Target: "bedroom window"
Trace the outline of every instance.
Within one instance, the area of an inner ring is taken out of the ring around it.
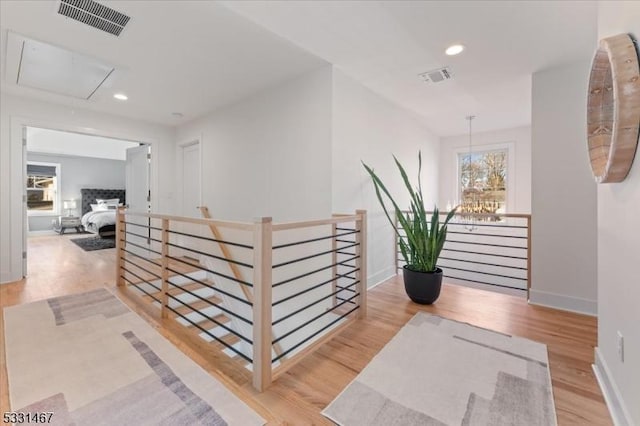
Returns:
[[[496,150],[479,151],[471,153],[458,153],[458,185],[461,204],[465,205],[471,211],[478,213],[502,213],[506,212],[507,190],[507,177],[508,149],[500,149]]]
[[[26,190],[27,200],[27,211],[31,214],[59,214],[59,202],[58,191],[60,172],[60,165],[55,163],[27,162],[27,169]]]

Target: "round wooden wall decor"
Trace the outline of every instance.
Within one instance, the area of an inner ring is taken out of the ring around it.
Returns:
[[[630,36],[625,33],[611,37],[602,39],[593,59],[589,83],[587,120],[588,146],[592,171],[597,183],[621,182],[625,179],[632,165],[638,142],[640,123],[640,72],[636,47]]]

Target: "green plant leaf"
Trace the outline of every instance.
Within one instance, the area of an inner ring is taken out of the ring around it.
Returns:
[[[410,204],[408,210],[403,212],[382,181],[370,166],[361,162],[372,179],[377,197],[389,222],[392,226],[397,235],[401,253],[409,269],[426,272],[436,270],[439,256],[446,240],[448,223],[456,213],[457,207],[448,213],[445,219],[441,224],[439,210],[435,207],[429,220],[425,209],[421,181],[422,161],[421,152],[418,152],[418,185],[412,186],[405,169],[394,155],[393,158],[409,196]],[[393,204],[395,223],[385,204],[385,199]],[[404,231],[405,237],[400,234],[400,227]]]

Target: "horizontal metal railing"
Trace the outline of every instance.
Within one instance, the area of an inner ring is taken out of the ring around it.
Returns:
[[[471,283],[475,285],[500,287],[518,291],[528,292],[531,284],[531,214],[487,214],[463,213],[454,215],[448,226],[447,240],[439,258],[438,266],[443,269],[443,274],[449,282]],[[405,238],[402,229],[396,237],[396,270],[400,270],[404,263],[399,248],[399,238]],[[441,212],[441,223],[448,212]]]
[[[132,212],[118,209],[116,237],[118,286],[137,302],[144,301],[147,307],[172,324],[178,324],[185,333],[211,343],[252,371],[254,386],[262,391],[277,377],[356,318],[366,314],[366,212],[360,210],[354,215],[336,215],[330,219],[291,223],[273,224],[270,218],[261,218],[252,223],[225,222],[209,219],[207,208],[201,208],[205,218],[201,219]]]

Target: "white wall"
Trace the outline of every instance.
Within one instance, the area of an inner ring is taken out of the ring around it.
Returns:
[[[62,201],[72,199],[77,200],[77,209],[71,213],[75,216],[81,217],[81,188],[88,188],[125,189],[125,161],[108,159],[35,153],[27,152],[27,161],[54,163],[60,164],[60,176],[58,186]],[[50,214],[40,214],[36,212],[28,216],[28,231],[52,230],[52,220],[57,217]],[[66,215],[66,211],[61,207],[60,214]]]
[[[507,213],[531,213],[531,127],[527,126],[488,132],[473,133],[472,138],[473,151],[479,151],[497,148],[508,147],[510,151],[507,184],[508,189],[507,200]],[[459,152],[468,152],[469,144],[469,134],[457,136],[445,137],[441,138],[440,147],[439,204],[444,207],[447,203],[456,204],[457,184],[457,164]]]
[[[331,164],[331,67],[326,67],[304,75],[179,127],[177,131],[178,143],[201,138],[202,171],[202,203],[208,207],[213,217],[222,220],[247,221],[260,216],[270,216],[277,222],[328,217],[331,213],[331,183],[329,172]]]
[[[23,193],[23,165],[21,131],[23,125],[71,131],[151,143],[153,148],[151,187],[152,193],[152,207],[154,211],[172,213],[173,177],[175,150],[173,142],[174,134],[170,128],[88,110],[67,107],[0,93],[0,200],[0,282],[16,281],[22,277],[23,225],[24,220],[21,201]]]
[[[368,286],[374,285],[395,274],[394,266],[395,252],[393,231],[378,203],[372,181],[361,164],[361,160],[374,168],[392,194],[396,195],[400,204],[408,207],[408,197],[392,157],[394,153],[405,167],[413,182],[417,183],[418,150],[422,150],[423,165],[422,182],[426,205],[431,206],[437,201],[438,159],[439,139],[405,110],[377,95],[344,74],[339,69],[334,69],[333,92],[332,182],[332,203],[334,212],[347,213],[360,209],[368,209]]]
[[[414,177],[417,172],[417,151],[423,149],[423,184],[428,205],[437,200],[438,154],[439,139],[408,113],[347,77],[342,72],[326,67],[307,74],[179,127],[177,131],[177,143],[201,139],[203,162],[203,204],[208,206],[214,217],[224,220],[247,221],[258,216],[272,216],[275,222],[329,217],[332,212],[350,213],[363,208],[369,210],[369,284],[374,284],[394,274],[394,256],[393,235],[380,209],[370,180],[360,162],[365,160],[383,174],[392,191],[402,194],[401,199],[406,205],[407,199],[391,155],[396,154]]]
[[[595,315],[597,310],[596,269],[596,185],[591,174],[586,145],[586,92],[590,68],[590,60],[533,73],[532,120],[532,281],[530,295],[530,302]]]
[[[640,262],[640,152],[637,151],[635,160],[629,175],[622,183],[603,184],[597,185],[598,201],[598,344],[596,352],[596,364],[612,414],[619,424],[640,425],[640,276],[638,269]],[[598,7],[598,40],[622,33],[631,33],[637,41],[640,37],[640,2],[600,1]],[[619,359],[617,349],[617,334],[619,330],[624,337],[624,363]]]

